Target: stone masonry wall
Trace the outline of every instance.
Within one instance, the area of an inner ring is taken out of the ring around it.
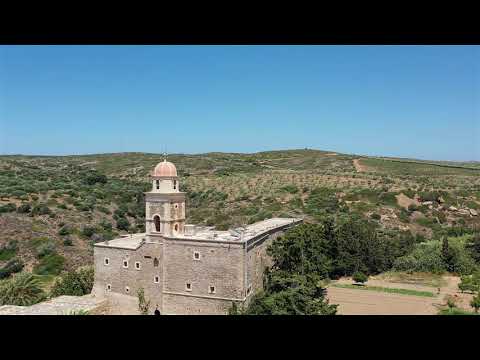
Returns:
[[[95,269],[95,282],[94,293],[98,296],[108,296],[111,292],[131,296],[136,298],[138,289],[143,286],[147,300],[151,300],[151,305],[154,311],[156,304],[161,308],[162,304],[162,294],[163,272],[162,264],[163,260],[163,243],[144,243],[138,250],[133,250],[99,247],[94,247]],[[155,257],[160,261],[158,267],[153,266]],[[128,268],[123,268],[123,259],[128,260]],[[104,265],[104,258],[109,257],[109,265]],[[136,261],[140,262],[140,268],[138,271],[135,267]],[[107,284],[111,284],[111,290],[107,291]],[[158,276],[158,283],[155,282],[155,276]],[[150,258],[145,258],[145,256],[150,256]],[[126,287],[130,290],[127,292]]]
[[[263,289],[263,276],[265,269],[271,267],[273,263],[271,259],[267,254],[267,249],[274,239],[283,234],[283,231],[279,231],[269,235],[266,239],[255,244],[255,246],[248,248],[247,253],[247,290],[250,285],[251,289],[247,296],[247,305],[253,295]]]
[[[164,314],[189,315],[220,315],[227,314],[229,309],[232,305],[232,301],[195,297],[191,297],[178,295],[164,294]]]
[[[211,242],[204,243],[168,239],[165,244],[165,275],[163,311],[167,314],[175,314],[198,313],[202,314],[223,313],[223,309],[228,302],[228,308],[232,301],[223,299],[244,299],[244,250],[242,244],[223,244]],[[194,252],[200,252],[200,260],[194,260]],[[209,293],[209,286],[215,286],[215,293]],[[187,283],[191,283],[191,292],[186,289]]]

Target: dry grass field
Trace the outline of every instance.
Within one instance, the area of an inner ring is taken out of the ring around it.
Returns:
[[[434,296],[425,296],[391,293],[374,290],[364,290],[361,285],[353,285],[352,278],[343,278],[333,283],[328,287],[327,296],[331,304],[339,304],[338,315],[437,315],[439,310],[446,307],[446,299],[449,295],[455,298],[457,307],[467,311],[472,311],[469,303],[473,295],[465,293],[461,293],[458,289],[459,277],[453,276],[443,276],[427,274],[388,273],[373,277],[364,286],[385,289],[404,290],[421,293],[430,293]],[[350,287],[336,287],[340,285]]]

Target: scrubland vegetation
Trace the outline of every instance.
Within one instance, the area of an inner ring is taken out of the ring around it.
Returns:
[[[285,217],[303,217],[307,224],[282,238],[271,250],[277,266],[267,276],[266,291],[251,305],[268,313],[334,313],[334,307],[321,301],[310,304],[310,299],[321,299],[323,280],[352,274],[357,270],[369,275],[391,270],[439,273],[450,272],[469,277],[479,268],[480,246],[477,233],[480,207],[480,168],[467,164],[409,162],[367,158],[310,150],[292,150],[245,154],[211,153],[199,155],[170,155],[169,160],[175,163],[180,177],[180,188],[187,193],[187,221],[226,229],[276,216]],[[22,287],[38,281],[49,297],[56,280],[86,264],[92,264],[93,244],[129,232],[144,232],[145,209],[143,192],[150,190],[149,172],[163,158],[156,154],[130,153],[59,157],[0,156],[0,276],[2,284],[13,282],[23,273],[32,273],[33,280],[23,279]],[[296,309],[284,305],[293,298]],[[300,259],[295,251],[305,251]],[[355,158],[361,169],[354,165]]]

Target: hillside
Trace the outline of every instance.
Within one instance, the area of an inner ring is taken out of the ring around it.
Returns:
[[[463,228],[480,225],[480,167],[478,163],[433,162],[407,159],[372,158],[306,149],[302,150],[274,151],[251,154],[211,153],[196,155],[172,154],[167,157],[178,167],[181,190],[187,192],[187,222],[215,225],[221,229],[257,221],[274,216],[302,216],[309,222],[315,222],[326,213],[357,214],[378,223],[386,232],[410,231],[419,238],[437,237],[443,234],[451,235]],[[158,154],[134,153],[55,157],[51,156],[0,156],[0,268],[13,259],[23,260],[26,269],[42,276],[55,276],[63,269],[72,269],[92,262],[93,243],[114,237],[127,231],[138,232],[144,230],[144,211],[143,192],[150,189],[148,174],[163,157]]]

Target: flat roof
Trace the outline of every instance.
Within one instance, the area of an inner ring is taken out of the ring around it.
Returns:
[[[104,247],[109,247],[126,249],[135,250],[140,247],[143,242],[145,241],[146,237],[146,233],[138,233],[136,234],[132,234],[124,235],[118,238],[112,240],[100,242],[94,244],[95,246]]]
[[[214,226],[203,226],[190,224],[186,224],[184,234],[178,234],[174,236],[166,236],[164,237],[170,239],[191,240],[238,242],[241,243],[246,242],[265,233],[267,233],[271,230],[283,227],[292,224],[297,224],[303,220],[299,218],[270,218],[262,221],[247,225],[244,227],[236,228],[224,231],[219,230],[215,230]],[[138,233],[136,234],[125,235],[115,239],[96,243],[95,246],[103,247],[118,248],[134,250],[138,249],[146,239],[147,233]]]
[[[204,240],[246,242],[262,234],[274,229],[286,226],[286,225],[299,223],[303,220],[299,218],[273,218],[250,224],[244,227],[232,229],[225,231],[215,230],[214,227],[205,227],[194,225],[194,229],[193,233],[185,232],[186,233],[170,238],[179,239]]]

